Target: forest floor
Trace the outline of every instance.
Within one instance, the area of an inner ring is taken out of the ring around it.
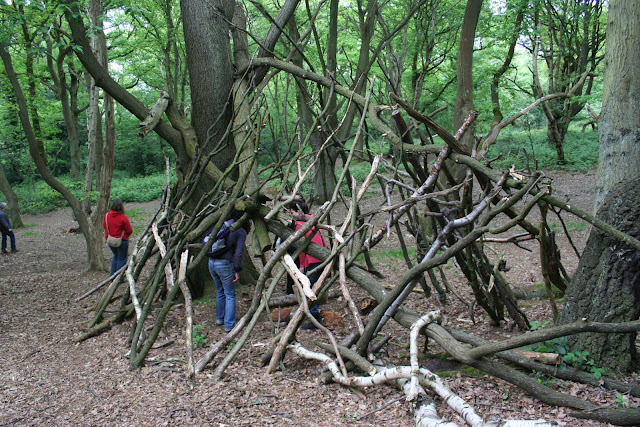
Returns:
[[[287,355],[281,371],[271,376],[257,363],[270,342],[272,324],[264,317],[221,381],[216,383],[211,380],[213,370],[208,368],[192,382],[185,378],[184,306],[180,303],[171,311],[164,330],[144,365],[139,371],[130,370],[127,354],[130,323],[118,325],[100,335],[78,344],[75,340],[91,316],[89,311],[101,292],[77,302],[77,298],[106,278],[106,273],[88,272],[84,239],[72,230],[77,227],[68,208],[46,214],[22,216],[27,226],[16,231],[19,253],[0,256],[0,425],[111,425],[115,426],[196,425],[307,425],[330,426],[348,425],[413,426],[413,419],[400,391],[385,385],[361,390],[349,389],[336,384],[322,385],[316,381],[321,369],[318,363]],[[546,406],[503,380],[477,372],[462,370],[446,379],[448,385],[487,419],[543,419],[567,426],[600,426],[605,424],[578,420],[570,416],[570,409]],[[528,296],[519,302],[531,321],[547,322],[552,317],[546,298],[537,298],[542,280],[535,240],[523,243],[532,253],[511,244],[490,244],[507,259],[507,276],[512,286]],[[507,323],[495,328],[478,308],[472,323],[467,307],[451,294],[443,306],[434,295],[427,299],[415,292],[408,303],[419,313],[440,309],[448,327],[460,328],[486,338],[498,340],[520,333]],[[552,173],[555,195],[590,212],[592,202],[594,174]],[[194,302],[194,324],[200,325],[199,340],[205,346],[195,349],[196,360],[225,333],[223,328],[215,326],[214,298],[209,296]],[[615,393],[604,389],[555,380],[552,387],[602,405],[617,405]],[[408,365],[408,331],[392,321],[381,333],[393,336],[387,350],[393,363]],[[373,258],[389,287],[406,270],[398,257],[383,255]],[[126,207],[138,234],[158,208],[158,202],[140,204],[130,203]],[[343,300],[332,300],[321,309],[342,314],[345,324],[331,327],[339,341],[353,326]],[[582,250],[589,230],[579,219],[564,214],[575,245]],[[559,226],[558,242],[566,268],[572,273],[578,264],[576,255]],[[327,340],[321,331],[298,331],[297,338],[304,345],[316,350],[315,342]],[[238,316],[243,315],[251,298],[252,287],[241,286],[238,293]],[[472,297],[466,283],[451,272],[450,282],[466,300]],[[437,398],[438,411],[444,417],[465,425]],[[398,245],[393,236],[377,249],[384,251]],[[356,302],[364,295],[350,283]],[[455,363],[444,362],[446,369],[460,369]],[[628,404],[638,405],[638,400],[630,398]],[[411,248],[412,236],[406,235],[407,243]],[[110,253],[105,246],[105,258],[110,261]],[[440,351],[431,343],[429,352]],[[626,380],[638,383],[637,376]],[[283,294],[284,283],[277,292]]]

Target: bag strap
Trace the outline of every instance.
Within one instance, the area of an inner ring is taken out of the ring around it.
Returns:
[[[105,217],[104,218],[106,226],[106,229],[108,236],[111,235],[109,230],[108,219],[107,217],[108,213],[109,212],[105,213]],[[120,236],[121,237],[122,237],[124,233],[124,229]],[[117,237],[115,236],[114,236],[112,237]]]
[[[107,235],[110,235],[109,227],[108,223],[108,219],[107,216],[108,212],[106,213],[105,214],[104,219],[106,227]]]

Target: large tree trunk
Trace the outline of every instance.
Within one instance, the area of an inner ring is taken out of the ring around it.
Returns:
[[[606,51],[603,102],[603,107],[598,127],[600,148],[599,157],[599,166],[597,174],[594,212],[598,210],[608,192],[620,182],[640,176],[640,101],[640,43],[628,41],[640,39],[640,12],[635,2],[620,0],[610,3]]]
[[[637,101],[640,97],[640,44],[627,41],[640,39],[640,11],[632,1],[613,0],[609,8],[603,110],[599,124],[600,152],[595,205],[599,217],[635,237],[640,237],[638,222],[640,207],[640,194],[637,189],[640,184],[640,106]],[[609,322],[624,321],[638,319],[640,311],[639,291],[640,285],[640,252],[593,230],[577,271],[569,288],[565,308],[559,320],[563,323],[583,318]],[[589,336],[581,336],[573,341],[574,345],[588,349],[592,357],[603,366],[612,370],[627,372],[638,366],[634,334]]]
[[[232,108],[231,91],[233,83],[233,68],[229,32],[235,6],[232,0],[215,0],[208,2],[193,0],[181,0],[181,7],[191,91],[191,122],[195,132],[198,145],[206,154],[220,144],[223,149],[213,159],[213,163],[223,171],[232,161],[235,151],[232,140],[225,132],[232,119]]]
[[[232,136],[227,132],[228,125],[232,122],[233,106],[232,92],[233,82],[233,66],[230,41],[230,24],[233,18],[235,5],[231,0],[214,0],[210,2],[203,2],[195,0],[180,0],[182,14],[187,61],[191,91],[191,123],[195,132],[198,147],[205,156],[213,150],[221,150],[212,160],[215,166],[224,171],[232,162],[235,151]],[[206,261],[189,273],[189,285],[195,299],[204,293],[206,283],[212,283]],[[213,187],[214,183],[209,177],[203,176],[198,185],[201,191],[192,198],[187,210],[193,209],[200,196]],[[235,179],[238,175],[237,171],[231,176]]]
[[[560,322],[565,323],[585,318],[589,321],[612,322],[623,322],[637,320],[640,314],[640,251],[623,244],[611,236],[594,229],[589,237],[585,250],[581,257],[580,264],[569,289]],[[578,335],[570,338],[571,345],[588,351],[591,357],[608,370],[614,371],[627,372],[635,368],[638,362],[635,341],[636,334],[599,334],[591,333]],[[640,229],[637,224],[638,212],[640,212],[640,194],[637,190],[640,183],[640,177],[610,189],[597,216],[620,230],[640,239]]]

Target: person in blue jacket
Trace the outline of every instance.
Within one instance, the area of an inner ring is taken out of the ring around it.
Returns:
[[[8,254],[7,247],[7,236],[10,240],[11,252],[14,253],[19,251],[16,247],[15,234],[14,236],[11,220],[6,212],[7,208],[7,204],[4,202],[0,202],[0,230],[2,237],[1,247],[2,249],[2,254]]]
[[[209,259],[208,268],[216,286],[216,325],[224,325],[226,332],[230,332],[235,325],[236,319],[236,302],[235,285],[239,279],[239,273],[242,269],[242,258],[245,247],[246,239],[251,226],[247,219],[240,228],[231,231],[226,237],[226,246],[228,250],[218,257]],[[243,212],[235,209],[231,214],[229,222],[234,223],[241,218]]]

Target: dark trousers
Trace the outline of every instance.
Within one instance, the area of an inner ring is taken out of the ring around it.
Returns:
[[[3,252],[6,252],[7,248],[7,237],[9,237],[10,241],[11,250],[15,251],[16,247],[15,236],[13,231],[4,231],[4,230],[1,232],[2,236],[1,248]]]
[[[110,272],[110,277],[127,263],[128,252],[129,242],[128,240],[122,240],[121,246],[116,248],[110,247],[113,255],[111,267]]]
[[[322,263],[320,262],[316,263],[312,263],[305,269],[305,273],[310,281],[311,287],[317,282],[320,277],[322,273],[322,269],[316,269]],[[319,315],[319,311],[318,304],[314,303],[310,308],[310,313],[313,315]]]

